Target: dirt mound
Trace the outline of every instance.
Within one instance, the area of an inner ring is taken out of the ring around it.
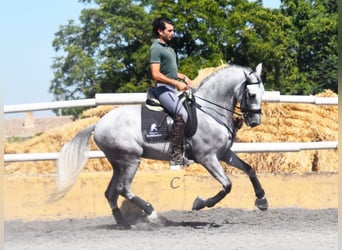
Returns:
[[[253,128],[248,128],[244,126],[238,131],[237,138],[237,142],[306,142],[329,141],[336,141],[338,134],[338,107],[327,105],[263,103],[263,120],[260,126]],[[258,173],[290,172],[333,171],[337,171],[338,165],[338,159],[337,150],[313,150],[293,153],[265,153],[239,154],[240,157],[256,169]],[[5,142],[4,154],[25,153],[58,152],[64,144],[71,140],[76,134],[80,130],[90,124],[95,122],[115,106],[101,106],[85,111],[80,119],[69,124],[49,131],[24,142],[20,143],[13,143]],[[55,161],[38,161],[34,162],[25,162],[9,163],[5,164],[5,174],[20,173],[30,174],[55,173]],[[99,159],[90,159],[85,166],[85,171],[111,171],[112,169],[107,160],[103,158]],[[140,166],[139,170],[155,170],[168,169],[168,162],[143,159]],[[197,163],[186,169],[190,173],[206,173],[206,170]],[[335,97],[338,95],[328,90],[318,95],[326,97]],[[228,173],[237,173],[240,171],[225,165],[225,171]],[[91,139],[90,150],[99,150]],[[216,68],[203,70],[204,74],[211,72]],[[200,81],[204,76],[200,74],[194,81]]]

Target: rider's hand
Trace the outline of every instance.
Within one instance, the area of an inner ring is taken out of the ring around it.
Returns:
[[[187,83],[179,81],[178,80],[176,86],[178,90],[183,92],[189,89],[189,85],[188,87]]]

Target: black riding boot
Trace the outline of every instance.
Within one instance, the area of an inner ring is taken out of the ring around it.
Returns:
[[[183,154],[183,139],[185,127],[185,123],[181,115],[177,115],[174,121],[174,128],[173,128],[171,136],[172,136],[171,141],[171,156],[170,165],[173,166],[180,165],[187,166],[193,163],[193,161],[186,158]]]

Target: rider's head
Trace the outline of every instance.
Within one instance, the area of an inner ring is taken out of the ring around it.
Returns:
[[[163,32],[167,27],[171,25],[173,29],[174,24],[170,19],[163,17],[159,17],[154,20],[152,24],[153,30],[154,35],[158,38],[160,36],[160,32]],[[172,31],[173,33],[173,30]]]

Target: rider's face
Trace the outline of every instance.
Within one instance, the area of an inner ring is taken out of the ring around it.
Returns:
[[[174,26],[170,24],[166,23],[165,24],[165,29],[163,30],[159,30],[159,38],[166,43],[172,40],[174,33]]]

